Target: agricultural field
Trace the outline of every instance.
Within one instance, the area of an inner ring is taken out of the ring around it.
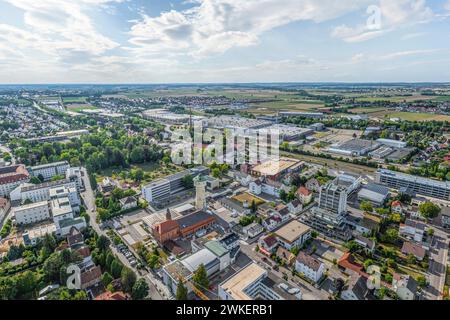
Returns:
[[[86,101],[87,97],[77,97],[73,96],[75,97],[63,97],[62,99],[64,104],[81,103],[86,103]]]
[[[415,95],[411,96],[404,96],[384,97],[360,97],[356,98],[356,101],[365,102],[379,102],[383,101],[396,102],[411,102],[415,101],[432,100],[433,98],[432,96],[418,95]]]
[[[450,116],[446,115],[433,114],[429,113],[424,113],[402,112],[397,112],[395,113],[390,113],[387,115],[391,118],[397,118],[408,121],[450,121]]]
[[[80,112],[84,110],[95,110],[99,108],[89,104],[82,104],[74,103],[76,104],[72,104],[66,105],[66,107],[67,111],[76,112]]]

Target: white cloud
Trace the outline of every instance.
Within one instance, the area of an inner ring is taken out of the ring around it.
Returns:
[[[446,10],[450,10],[450,1],[447,1],[444,5],[444,9]]]
[[[367,23],[358,25],[354,27],[350,27],[346,25],[341,25],[334,28],[331,34],[333,37],[342,39],[348,43],[366,41],[380,36],[402,27],[414,25],[431,21],[435,16],[431,8],[427,6],[426,0],[398,0],[394,1],[388,0],[380,0],[378,8],[379,8],[381,15],[380,27],[374,30],[373,31]]]
[[[333,19],[349,12],[364,8],[370,0],[353,1],[349,0],[324,0],[320,1],[308,0],[193,0],[194,7],[187,10],[163,12],[159,16],[153,17],[145,15],[133,25],[130,31],[131,38],[130,43],[134,45],[133,52],[157,52],[164,50],[182,51],[194,57],[200,57],[216,53],[221,53],[233,47],[245,47],[259,43],[260,36],[266,31],[297,21],[308,21],[321,22]]]

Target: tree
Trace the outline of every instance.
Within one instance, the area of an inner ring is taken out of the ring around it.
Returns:
[[[136,275],[132,270],[127,267],[123,267],[122,271],[121,272],[121,282],[123,287],[126,292],[132,292],[132,289],[134,285],[136,282]]]
[[[206,270],[204,264],[201,264],[195,272],[193,278],[192,277],[195,286],[200,290],[206,290],[209,286],[209,281]]]
[[[193,179],[192,175],[188,174],[182,178],[182,184],[184,188],[189,189],[193,187],[194,185]]]
[[[106,287],[113,281],[113,277],[107,272],[103,273],[103,274],[101,279],[104,286]]]
[[[178,282],[176,293],[176,299],[179,300],[187,300],[188,291],[186,287],[181,279],[179,279]]]
[[[221,173],[219,168],[215,168],[211,170],[211,175],[215,178],[220,178],[221,174]]]
[[[100,249],[100,251],[104,251],[109,248],[110,242],[110,240],[104,235],[100,235],[97,239],[96,243],[96,247]]]
[[[37,177],[33,177],[30,179],[30,183],[35,184],[39,184],[43,182]]]
[[[141,300],[145,298],[148,294],[149,290],[149,287],[145,280],[142,278],[137,281],[136,282],[133,286],[131,295],[134,300]]]
[[[257,206],[255,200],[252,200],[251,207],[251,212],[254,213],[257,211]]]
[[[427,286],[427,281],[426,277],[422,276],[418,276],[417,279],[416,279],[419,286],[419,287],[423,288]]]
[[[121,274],[123,266],[117,259],[113,259],[115,260],[111,263],[111,269],[110,267],[111,274],[115,280],[121,276]]]
[[[387,230],[384,236],[385,241],[392,243],[396,243],[399,237],[398,234],[398,230],[391,228]]]
[[[373,208],[372,204],[368,201],[362,201],[360,205],[360,209],[366,212],[373,212]]]
[[[441,210],[441,208],[437,205],[431,202],[425,202],[419,206],[419,213],[424,217],[428,219],[431,219],[436,218],[439,214]]]
[[[280,199],[285,202],[286,202],[287,198],[287,194],[285,190],[283,189],[281,189],[279,193]]]

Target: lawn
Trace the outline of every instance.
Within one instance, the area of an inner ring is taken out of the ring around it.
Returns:
[[[260,198],[254,196],[248,193],[244,192],[245,193],[242,193],[231,198],[241,203],[242,204],[245,202],[247,202],[250,206],[254,200],[257,206],[262,204],[266,201],[264,201]]]
[[[396,112],[398,113],[393,113],[389,114],[390,119],[391,118],[399,118],[403,120],[412,121],[450,121],[450,116],[446,115],[433,114],[429,113],[424,113],[402,112]]]
[[[71,103],[85,103],[87,97],[63,97],[63,102],[66,103],[70,104]]]

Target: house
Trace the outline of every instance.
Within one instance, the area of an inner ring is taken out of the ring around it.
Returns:
[[[122,210],[129,210],[137,207],[138,206],[136,198],[132,196],[128,196],[119,200],[120,204]]]
[[[285,265],[290,266],[295,262],[296,258],[296,256],[288,250],[281,246],[279,246],[276,251],[276,257],[278,257]]]
[[[249,175],[246,173],[238,171],[234,172],[234,180],[238,182],[243,186],[249,186],[249,185],[252,181],[253,178]]]
[[[84,239],[83,235],[77,228],[73,227],[70,230],[68,235],[67,236],[67,243],[69,246],[69,247],[73,248],[77,246],[85,244],[84,243]]]
[[[450,228],[450,208],[448,207],[442,207],[441,210],[441,218],[442,226],[445,228]]]
[[[253,223],[243,228],[243,233],[249,237],[249,238],[253,238],[257,236],[263,232],[264,230],[263,226],[257,223]]]
[[[99,266],[96,266],[92,268],[81,273],[80,277],[81,283],[81,289],[86,289],[95,285],[96,285],[101,282],[101,278],[102,274],[101,270]]]
[[[262,237],[258,240],[258,245],[259,247],[261,252],[266,255],[269,256],[273,253],[278,245],[278,241],[276,237],[272,234],[269,234],[269,235]]]
[[[347,224],[351,226],[355,231],[356,232],[362,235],[367,234],[371,234],[379,230],[380,222],[381,220],[377,217],[372,215],[366,214],[365,214],[363,218],[358,217],[351,215],[349,215],[346,219]]]
[[[396,200],[391,203],[391,211],[394,213],[398,214],[402,214],[404,213],[404,209],[402,203],[400,201]]]
[[[366,300],[369,293],[369,290],[367,286],[367,279],[357,273],[353,273],[350,277],[348,282],[341,293],[341,298],[344,300]]]
[[[301,187],[300,186],[296,192],[296,195],[303,205],[308,204],[312,201],[312,192],[306,188],[302,186]]]
[[[421,261],[425,258],[426,252],[426,251],[422,246],[412,243],[408,241],[405,241],[403,244],[401,251],[403,254],[408,255],[413,255],[417,260]]]
[[[412,240],[418,243],[422,243],[426,227],[426,225],[422,222],[409,219],[407,219],[404,224],[400,224],[399,233],[399,235],[409,240]]]
[[[128,295],[120,291],[116,292],[113,292],[107,291],[97,296],[94,300],[112,300],[119,301],[128,300]]]
[[[281,222],[286,222],[290,217],[290,212],[288,206],[287,206],[283,204],[280,204],[274,208],[275,210],[275,212],[273,212],[273,216],[276,216],[280,218],[281,220]]]
[[[307,240],[311,238],[311,228],[308,226],[296,220],[294,220],[281,227],[280,229],[276,230],[275,234],[277,237],[280,244],[287,249],[290,250],[295,247],[301,247]]]
[[[271,231],[277,228],[282,222],[280,217],[276,216],[270,216],[262,221],[262,224],[265,229],[266,227],[266,230]]]
[[[252,194],[256,195],[260,195],[262,192],[262,182],[258,179],[255,180],[249,183],[249,190]]]
[[[299,215],[303,209],[303,206],[300,200],[296,199],[295,199],[288,204],[288,208],[291,214],[294,215]]]
[[[323,263],[302,251],[298,255],[295,264],[295,270],[303,275],[312,281],[316,283],[322,278],[325,269],[325,265]]]
[[[11,206],[11,204],[9,200],[5,198],[0,197],[0,221],[3,217],[3,216],[7,214],[8,213]]]
[[[409,275],[402,275],[394,272],[393,277],[392,288],[393,290],[401,300],[414,300],[416,296],[418,285],[416,281]]]
[[[365,237],[361,235],[357,234],[355,237],[354,241],[360,245],[368,252],[374,252],[375,248],[375,241],[372,240]]]
[[[310,178],[305,184],[306,189],[310,190],[314,192],[320,192],[320,184],[317,179],[313,178]]]

